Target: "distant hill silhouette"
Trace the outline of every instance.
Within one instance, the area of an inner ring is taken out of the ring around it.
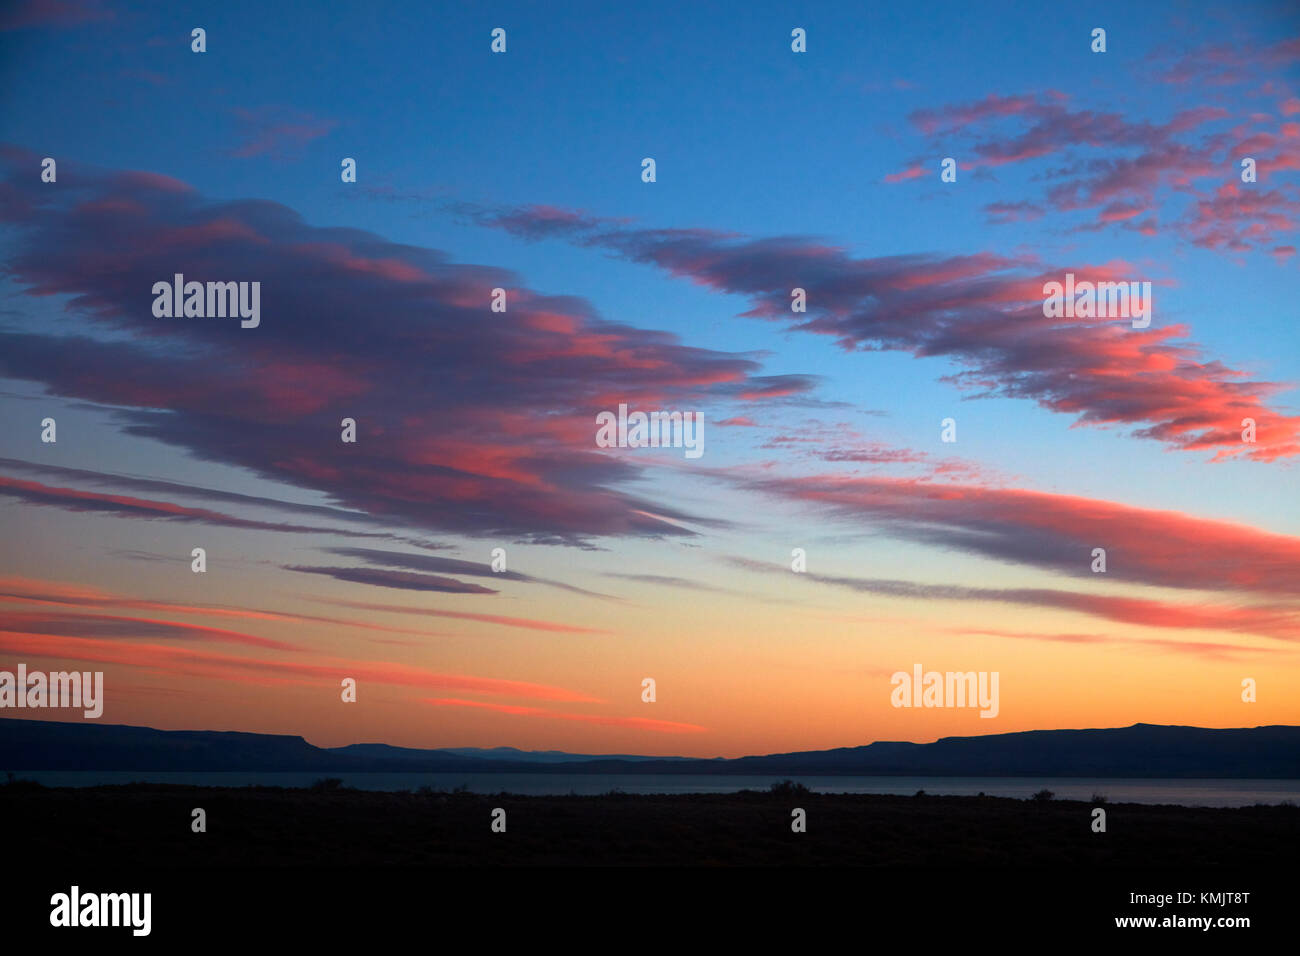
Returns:
[[[675,757],[661,757],[638,755],[613,754],[601,755],[577,754],[560,751],[526,751],[511,747],[498,747],[494,748],[443,748],[441,752],[472,757],[499,760],[526,761],[532,763],[567,763],[579,760],[613,760],[641,762],[658,760],[665,761],[699,760],[701,758]],[[413,750],[408,752],[415,754],[427,753],[427,751]],[[353,745],[381,747],[386,745]],[[710,758],[716,760],[723,758]]]
[[[511,747],[483,748],[445,748],[434,751],[423,749],[397,747],[385,744],[354,744],[337,748],[326,748],[329,752],[346,756],[359,756],[369,758],[420,762],[428,760],[431,754],[473,758],[477,760],[505,761],[533,764],[564,763],[592,760],[612,760],[636,762],[696,760],[698,758],[627,755],[590,755],[569,753],[560,751],[526,751]]]
[[[724,759],[601,756],[519,751],[513,748],[426,750],[371,744],[319,749],[298,736],[206,731],[167,731],[121,725],[0,719],[0,770],[351,772],[482,772],[680,774],[837,775],[1281,778],[1300,778],[1300,726],[1218,729],[1140,724],[1124,728],[1032,731],[972,737],[946,737],[932,743],[880,742],[858,747]]]
[[[0,720],[0,768],[14,770],[223,771],[291,772],[296,771],[408,771],[413,769],[409,759],[353,754],[314,747],[299,736],[207,731],[168,731],[123,725],[17,720]],[[483,761],[427,750],[418,769],[431,771],[471,771],[496,768]]]

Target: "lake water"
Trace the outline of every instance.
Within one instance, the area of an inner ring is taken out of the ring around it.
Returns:
[[[232,787],[251,786],[306,787],[325,776],[338,776],[346,786],[365,790],[402,791],[427,786],[439,791],[463,786],[474,793],[510,793],[530,795],[599,794],[618,789],[628,793],[653,794],[733,792],[744,789],[765,790],[782,775],[491,773],[247,773],[16,771],[16,776],[52,786],[93,786],[141,782]],[[1211,807],[1235,807],[1289,800],[1300,803],[1300,780],[1230,779],[1114,779],[1009,777],[791,776],[817,792],[912,795],[921,789],[932,795],[985,795],[1025,799],[1043,788],[1053,791],[1057,799],[1089,801],[1094,794],[1104,795],[1110,803],[1170,804]]]

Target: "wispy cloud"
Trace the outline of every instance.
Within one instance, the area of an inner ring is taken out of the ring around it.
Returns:
[[[489,577],[495,580],[543,585],[572,593],[604,600],[615,599],[609,596],[558,581],[509,570],[494,571],[490,562],[477,562],[441,556],[417,554],[369,548],[350,547],[328,549],[332,554],[359,559],[375,565],[403,568],[415,571],[483,577]]]
[[[1064,610],[1122,623],[1156,628],[1217,630],[1250,634],[1288,641],[1300,641],[1300,607],[1293,605],[1269,606],[1186,604],[1148,599],[1104,595],[1049,588],[993,588],[921,583],[893,579],[867,578],[806,572],[795,574],[781,565],[733,556],[726,559],[735,566],[762,573],[788,575],[802,582],[825,585],[886,597],[924,601],[952,601],[996,603]]]
[[[443,673],[399,663],[324,658],[314,663],[280,661],[236,656],[147,643],[76,637],[32,636],[0,630],[0,651],[28,658],[50,658],[119,665],[170,674],[254,684],[296,683],[338,686],[343,677],[395,686],[434,690],[469,692],[492,696],[575,703],[601,703],[598,699],[564,688],[528,682]]]
[[[39,158],[10,146],[0,152],[0,218],[22,242],[8,265],[11,280],[31,295],[61,294],[105,331],[130,333],[130,339],[55,334],[31,319],[30,328],[0,331],[0,374],[43,383],[58,395],[113,405],[124,429],[284,483],[325,493],[341,505],[411,527],[585,545],[594,536],[684,536],[700,518],[620,489],[643,468],[594,446],[594,414],[624,401],[645,407],[702,407],[714,401],[773,400],[812,388],[812,380],[795,376],[764,377],[752,358],[682,345],[671,335],[603,320],[580,298],[534,292],[505,269],[451,262],[440,252],[390,242],[363,231],[310,227],[293,211],[268,201],[208,202],[183,183],[153,174],[101,172],[66,161],[68,188],[41,191],[25,171]],[[151,287],[179,270],[198,280],[244,278],[261,281],[263,321],[255,333],[232,322],[155,319],[150,313]],[[337,440],[342,418],[355,418],[361,438],[351,447]],[[508,312],[489,314],[493,288],[508,289]]]
[[[116,14],[104,0],[16,0],[0,13],[0,31],[39,27],[51,28],[79,26],[113,20]]]
[[[232,111],[237,120],[241,142],[233,151],[234,157],[243,158],[263,156],[281,160],[297,158],[306,145],[329,134],[338,125],[337,121],[313,116],[307,113],[282,107],[262,107],[255,109],[236,108]]]
[[[498,590],[444,576],[377,568],[320,567],[291,565],[285,566],[285,570],[327,576],[340,581],[405,590],[457,594],[498,594]]]
[[[200,523],[241,529],[290,533],[312,533],[367,538],[393,538],[390,534],[278,522],[270,522],[238,517],[206,509],[189,507],[165,501],[46,485],[42,483],[0,475],[0,496],[13,498],[31,505],[60,507],[72,511],[108,513],[120,517]]]
[[[608,630],[578,626],[543,620],[482,613],[465,612],[341,600],[318,598],[321,603],[369,611],[455,619],[530,630],[561,633],[608,634]]]
[[[1208,660],[1223,661],[1246,660],[1262,655],[1281,653],[1283,649],[1254,647],[1220,643],[1169,639],[1152,639],[1081,633],[1037,633],[965,628],[958,628],[951,631],[966,636],[992,636],[1018,640],[1063,644],[1125,646],[1139,648],[1148,648],[1167,653],[1188,655]]]
[[[0,631],[43,636],[116,637],[138,639],[160,639],[200,640],[241,644],[277,650],[302,650],[300,646],[241,632],[189,623],[133,617],[125,617],[97,614],[84,614],[16,612],[0,610]]]
[[[1163,587],[1300,597],[1300,577],[1293,572],[1300,563],[1300,538],[1240,524],[1198,517],[1175,511],[1152,510],[1099,499],[1014,488],[859,476],[756,476],[733,473],[731,482],[805,505],[832,518],[860,528],[865,523],[898,538],[1091,579],[1091,553],[1094,546],[1107,549],[1109,577],[1114,580]]]
[[[943,379],[976,395],[1023,398],[1089,426],[1132,426],[1134,435],[1182,450],[1212,452],[1216,459],[1242,457],[1264,462],[1300,454],[1300,417],[1278,411],[1271,403],[1289,385],[1256,379],[1204,354],[1179,323],[1134,330],[1128,320],[1068,319],[1044,317],[1043,287],[1071,271],[1094,281],[1131,281],[1135,269],[1121,262],[1050,267],[1029,254],[1010,257],[984,253],[956,256],[912,255],[860,258],[816,239],[795,237],[746,238],[698,229],[641,229],[540,217],[525,229],[526,209],[468,211],[479,223],[533,238],[544,235],[602,249],[718,291],[747,297],[752,305],[745,315],[835,339],[840,348],[852,351],[895,350],[921,357],[947,357],[962,368]],[[792,315],[789,296],[794,286],[808,290],[807,314]],[[1257,443],[1241,441],[1241,421],[1249,416],[1259,424]]]

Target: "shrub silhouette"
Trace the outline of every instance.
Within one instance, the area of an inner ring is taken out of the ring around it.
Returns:
[[[34,780],[19,778],[12,772],[6,771],[6,782],[2,785],[10,790],[10,792],[24,792],[45,789],[44,785]]]
[[[336,791],[342,788],[342,780],[339,778],[319,778],[311,784],[309,789],[313,792],[331,792]]]
[[[770,793],[774,795],[783,796],[802,796],[811,794],[812,792],[809,788],[801,783],[787,779],[782,781],[773,783],[770,788]]]
[[[1043,789],[1033,794],[1032,799],[1038,802],[1046,802],[1052,800],[1055,793],[1047,789]]]

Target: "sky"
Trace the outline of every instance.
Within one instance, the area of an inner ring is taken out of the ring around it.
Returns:
[[[104,723],[297,734],[322,747],[356,743],[726,756],[1027,730],[1154,723],[1228,727],[1300,723],[1300,342],[1296,245],[1300,206],[1300,10],[1287,2],[1030,5],[778,3],[490,4],[140,3],[26,0],[0,6],[0,669],[104,671]],[[703,452],[599,445],[597,416],[620,408],[701,415]],[[892,674],[923,670],[999,673],[999,709],[893,706]],[[187,281],[260,283],[260,319],[156,315],[154,286],[180,273]],[[1045,286],[1066,277],[1150,288],[1148,328],[1119,316],[1047,316]]]

